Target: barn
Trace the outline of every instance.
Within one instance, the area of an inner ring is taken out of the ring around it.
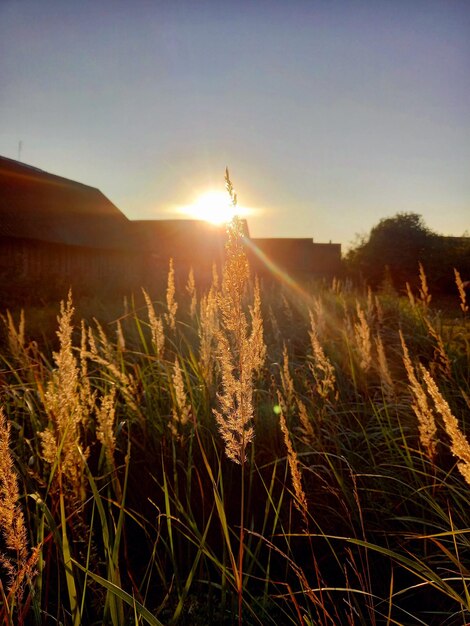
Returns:
[[[39,295],[40,290],[71,283],[98,286],[119,280],[130,284],[137,276],[139,269],[139,257],[136,253],[136,245],[131,239],[129,220],[98,189],[48,173],[33,167],[0,156],[0,282],[4,289],[15,291],[19,285],[27,286]]]
[[[0,286],[4,301],[8,302],[15,293],[28,294],[36,300],[61,293],[71,285],[94,292],[116,290],[122,293],[145,286],[156,286],[166,274],[170,256],[174,259],[177,275],[186,278],[192,266],[199,280],[209,279],[214,261],[220,265],[224,256],[225,228],[196,220],[130,220],[98,189],[44,171],[11,159],[0,157]],[[270,261],[284,270],[299,277],[332,275],[339,270],[341,253],[340,244],[315,244],[312,239],[251,239],[245,222],[247,249],[254,271],[267,275]]]

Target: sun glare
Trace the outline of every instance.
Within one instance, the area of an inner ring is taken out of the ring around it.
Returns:
[[[219,191],[209,191],[200,196],[192,205],[186,206],[181,208],[181,213],[193,219],[203,220],[218,225],[229,222],[235,215],[244,216],[248,213],[248,210],[239,206],[235,207],[233,206],[227,193]]]

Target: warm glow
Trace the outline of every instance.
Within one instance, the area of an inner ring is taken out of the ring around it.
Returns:
[[[236,214],[241,217],[248,214],[248,209],[239,206],[235,207],[231,203],[229,195],[225,192],[217,191],[209,191],[198,198],[192,205],[186,206],[181,208],[180,212],[193,219],[203,220],[218,225],[229,222]]]

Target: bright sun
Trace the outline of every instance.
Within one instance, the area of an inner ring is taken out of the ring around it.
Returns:
[[[181,212],[192,218],[206,221],[218,225],[229,222],[235,215],[243,216],[247,210],[238,206],[234,208],[227,193],[219,191],[209,191],[200,196],[192,205],[186,206],[181,208]]]

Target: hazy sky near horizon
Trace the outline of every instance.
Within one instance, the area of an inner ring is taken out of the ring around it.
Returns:
[[[386,0],[236,1],[82,0],[0,0],[0,154],[15,159],[20,155],[25,163],[97,187],[131,219],[170,218],[176,206],[189,204],[208,189],[224,189],[224,168],[228,165],[241,204],[258,210],[249,220],[251,235],[259,237],[313,237],[317,241],[336,241],[347,247],[357,233],[366,233],[380,219],[404,210],[420,213],[429,227],[443,234],[460,235],[470,227],[470,2],[466,0]]]

